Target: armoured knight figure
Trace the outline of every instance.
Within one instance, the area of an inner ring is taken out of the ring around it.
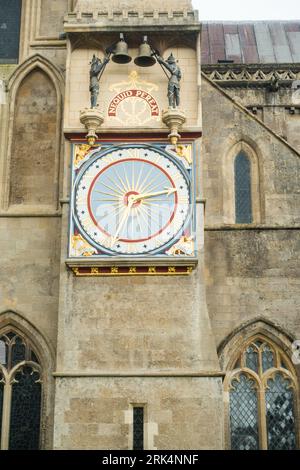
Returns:
[[[104,58],[103,62],[98,58],[94,55],[91,63],[90,76],[90,86],[89,90],[91,95],[91,108],[95,108],[97,105],[98,98],[100,86],[99,88],[99,81],[104,70],[109,60],[108,56]]]
[[[182,77],[181,70],[177,63],[172,53],[166,61],[161,57],[157,56],[158,62],[168,70],[171,74],[169,80],[168,91],[169,107],[175,108],[180,106],[180,81]]]

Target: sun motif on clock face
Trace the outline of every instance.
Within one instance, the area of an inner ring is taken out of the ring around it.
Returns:
[[[73,199],[73,216],[79,231],[88,241],[102,253],[110,255],[123,255],[140,256],[150,254],[162,254],[183,235],[184,229],[191,217],[191,191],[189,177],[186,170],[171,156],[161,150],[148,146],[133,146],[127,145],[97,154],[83,165],[76,177]]]

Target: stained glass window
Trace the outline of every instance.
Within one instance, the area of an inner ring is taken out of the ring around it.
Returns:
[[[261,338],[253,340],[247,343],[240,353],[239,359],[234,358],[232,375],[228,382],[230,398],[229,409],[230,418],[231,448],[237,450],[269,449],[276,450],[291,450],[297,447],[295,404],[295,385],[297,381],[293,367],[288,358],[277,346],[266,341]],[[256,373],[252,377],[249,373],[249,369]],[[258,400],[260,396],[260,405],[258,408]]]
[[[32,367],[24,366],[18,372],[15,377],[15,382],[12,388],[11,414],[10,421],[10,429],[9,450],[37,450],[39,446],[40,410],[41,412],[41,385],[39,381],[39,373],[35,371]]]
[[[268,435],[268,448],[271,450],[292,450],[296,449],[295,414],[294,416],[294,393],[291,387],[291,381],[282,376],[279,372],[273,378],[269,380],[266,392],[266,411]]]
[[[5,342],[0,340],[0,364],[5,365],[6,365],[7,360],[6,358],[7,354],[6,353],[6,346]]]
[[[22,339],[21,338],[16,336],[14,340],[14,344],[12,346],[12,351],[11,366],[12,368],[16,365],[25,360],[25,345]]]
[[[258,431],[258,415],[257,392],[255,386],[255,382],[242,373],[238,378],[234,379],[230,396],[230,412],[231,434],[231,448],[234,450],[255,450],[259,448]]]
[[[234,167],[235,179],[235,205],[236,223],[245,224],[253,223],[252,212],[251,184],[251,164],[249,158],[245,154],[241,152],[236,158]]]
[[[134,407],[133,410],[133,450],[143,450],[144,448],[144,408],[142,407]]]
[[[2,366],[5,367],[8,378],[6,383],[12,385],[10,394],[6,384],[1,383],[1,371],[0,374],[0,425],[2,422],[1,416],[3,405],[4,397],[6,397],[5,406],[8,406],[9,414],[9,423],[5,423],[5,428],[1,429],[3,437],[2,441],[3,449],[22,450],[34,450],[39,448],[40,432],[42,386],[41,381],[39,360],[28,341],[24,338],[12,332],[8,332],[0,336],[0,344],[4,345],[3,353],[5,360]]]
[[[274,355],[271,349],[268,345],[264,345],[264,347],[262,351],[262,364],[263,372],[264,372],[274,367]]]
[[[246,367],[258,373],[258,352],[256,347],[255,349],[255,346],[251,345],[253,346],[249,346],[246,352]]]

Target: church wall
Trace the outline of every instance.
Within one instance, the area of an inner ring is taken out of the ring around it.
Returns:
[[[71,3],[67,0],[54,1],[52,0],[41,0],[40,15],[40,21],[39,30],[40,36],[47,37],[56,37],[63,32],[63,19],[68,10],[68,4]]]
[[[233,146],[242,141],[250,145],[257,156],[259,172],[259,188],[261,211],[260,223],[268,225],[276,225],[281,226],[299,224],[300,220],[299,210],[300,198],[299,194],[300,160],[296,153],[291,150],[287,145],[249,116],[203,78],[202,85],[203,113],[203,175],[204,195],[207,200],[206,211],[206,225],[211,226],[226,223],[225,213],[228,204],[234,204],[233,200],[226,200],[228,182],[232,181],[231,174],[233,170],[232,162],[228,161],[228,156]],[[218,132],[216,133],[216,122],[218,122]]]
[[[199,378],[170,377],[115,378],[104,377],[95,378],[58,378],[56,392],[56,416],[54,449],[104,449],[127,450],[132,448],[132,405],[145,405],[145,449],[149,450],[196,449],[221,449],[223,445],[223,433],[220,424],[220,417],[223,413],[223,406],[219,398],[222,390],[222,378]],[[209,422],[209,426],[202,425]]]
[[[202,83],[203,99],[203,146],[204,196],[207,200],[206,209],[205,252],[205,277],[208,309],[217,345],[221,344],[235,329],[258,318],[273,322],[279,330],[287,331],[297,340],[300,336],[299,308],[300,302],[299,261],[299,176],[300,160],[298,155],[291,149],[236,106],[204,79]],[[232,183],[232,159],[235,154],[229,151],[239,141],[245,142],[256,152],[259,174],[259,195],[261,207],[261,219],[248,226],[235,225],[233,220],[229,224],[225,217],[228,205],[234,206],[234,201],[226,198],[228,182]],[[216,137],[215,130],[216,119],[219,123],[220,129]]]
[[[18,313],[35,326],[38,331],[51,341],[52,347],[56,347],[57,326],[59,259],[60,238],[59,234],[60,222],[59,218],[31,217],[2,217],[0,221],[0,240],[2,254],[0,268],[0,320],[2,312],[11,311]]]
[[[56,23],[62,24],[62,2],[31,0],[22,0],[22,15],[19,65],[0,65],[0,243],[2,251],[0,270],[0,318],[8,318],[9,314],[2,316],[4,312],[15,312],[33,325],[48,341],[54,351],[56,347],[58,302],[60,240],[59,185],[58,179],[60,152],[61,125],[60,118],[62,109],[60,93],[63,87],[62,83],[52,81],[54,75],[59,76],[59,71],[53,72],[44,61],[37,58],[36,54],[50,59],[63,73],[65,66],[65,45],[58,38]],[[48,21],[48,38],[40,38],[40,21],[42,17],[44,24]],[[34,68],[27,62],[29,72],[26,74],[26,61],[29,55],[34,57],[31,61],[41,63],[41,67]],[[49,8],[59,11],[59,22],[55,12],[50,19]],[[51,446],[51,433],[48,433],[48,447]]]
[[[167,370],[176,372],[182,370],[218,370],[218,364],[213,339],[210,333],[210,325],[206,314],[205,295],[199,279],[199,272],[188,278],[176,277],[138,277],[87,279],[74,278],[69,272],[64,278],[66,282],[61,290],[63,315],[60,322],[59,333],[59,343],[65,345],[59,350],[58,361],[58,368],[67,371],[89,371],[93,370],[110,371],[140,371],[147,370],[158,371]]]
[[[286,140],[300,152],[300,139],[298,130],[300,123],[300,111],[299,107],[300,101],[300,90],[292,86],[292,88],[280,88],[275,92],[269,91],[268,88],[255,88],[249,89],[236,87],[232,88],[225,88],[225,91],[231,96],[252,112],[282,138]]]
[[[206,231],[205,237],[206,251],[206,287],[208,308],[216,341],[218,345],[237,327],[257,318],[262,318],[273,322],[281,328],[289,332],[296,338],[300,339],[300,274],[299,270],[300,244],[300,236],[297,230],[240,230],[225,231],[221,229],[217,231]]]

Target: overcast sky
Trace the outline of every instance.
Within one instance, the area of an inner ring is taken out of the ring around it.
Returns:
[[[192,0],[195,8],[199,10],[200,17],[200,21],[205,20],[273,20],[300,20],[300,0],[215,0]]]

